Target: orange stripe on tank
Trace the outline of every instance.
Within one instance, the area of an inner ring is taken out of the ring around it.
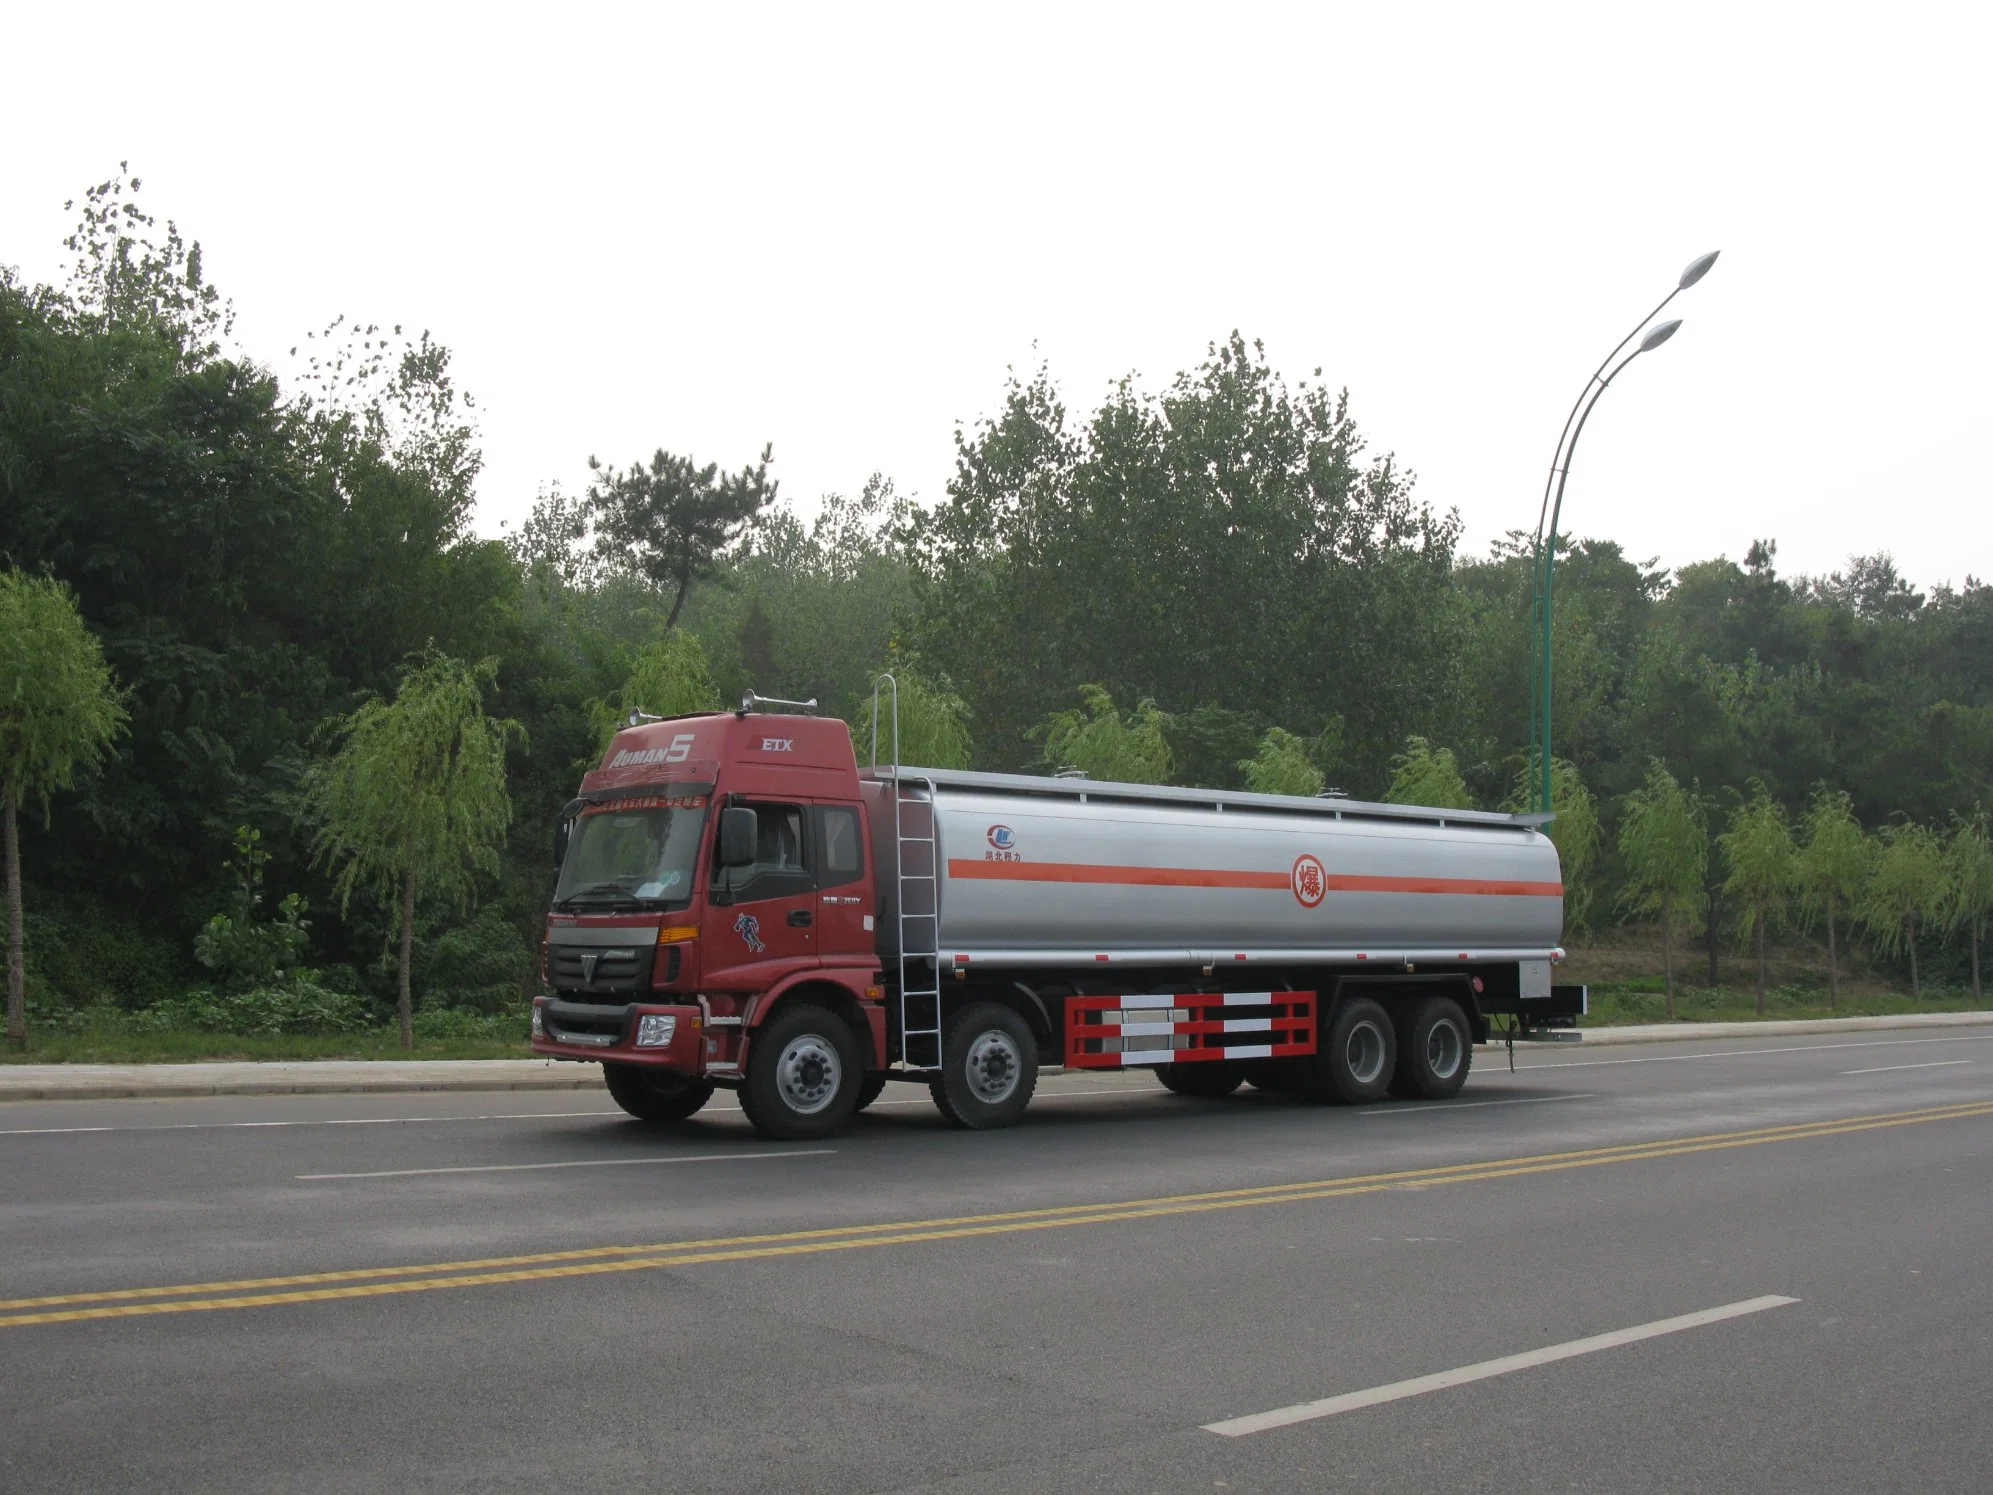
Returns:
[[[1289,873],[1180,868],[950,859],[947,874],[956,879],[1102,885],[1222,888],[1289,891],[1291,885]],[[1326,880],[1330,891],[1499,896],[1563,896],[1562,883],[1543,881],[1329,875]]]

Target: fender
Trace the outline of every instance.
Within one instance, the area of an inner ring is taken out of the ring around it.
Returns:
[[[865,1021],[870,1036],[869,1051],[865,1057],[867,1069],[880,1070],[886,1068],[886,1013],[881,999],[880,974],[875,966],[826,966],[793,972],[753,1000],[744,1028],[744,1039],[750,1042],[753,1032],[766,1024],[786,997],[803,987],[833,987]]]

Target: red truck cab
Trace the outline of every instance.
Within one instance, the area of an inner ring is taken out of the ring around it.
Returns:
[[[618,733],[562,818],[559,875],[544,937],[542,970],[549,993],[534,1001],[531,1047],[549,1058],[602,1062],[611,1094],[627,1110],[646,1119],[676,1120],[694,1113],[718,1087],[742,1088],[750,1049],[782,1015],[807,1012],[809,1033],[782,1037],[781,1074],[763,1075],[762,1096],[742,1098],[757,1126],[789,1135],[821,1135],[848,1117],[856,1092],[883,1084],[886,1044],[869,833],[849,731],[840,720],[742,711],[643,722]]]

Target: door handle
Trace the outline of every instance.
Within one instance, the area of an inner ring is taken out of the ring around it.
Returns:
[[[811,926],[814,917],[809,909],[794,909],[787,914],[787,923],[789,927],[801,928]]]

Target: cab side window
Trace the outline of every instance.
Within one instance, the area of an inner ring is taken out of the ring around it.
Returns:
[[[809,818],[801,806],[754,802],[747,805],[756,813],[757,831],[756,857],[752,865],[719,868],[715,846],[714,889],[730,894],[732,902],[746,902],[782,897],[809,891],[816,885],[806,830]]]
[[[818,861],[818,886],[824,888],[836,887],[859,880],[863,874],[863,846],[857,808],[842,806],[818,806],[816,810]]]

